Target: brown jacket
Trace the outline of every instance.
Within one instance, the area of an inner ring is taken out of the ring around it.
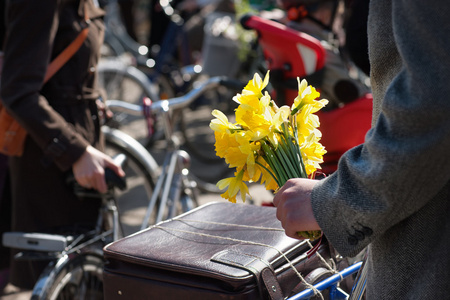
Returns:
[[[8,2],[6,10],[6,26],[5,53],[1,85],[1,95],[4,104],[28,132],[24,153],[22,157],[9,159],[12,182],[13,204],[12,231],[52,231],[57,227],[95,221],[98,211],[98,201],[82,201],[75,196],[65,183],[66,172],[70,171],[72,165],[84,152],[88,144],[98,146],[100,139],[100,126],[95,100],[98,96],[95,85],[96,77],[95,69],[98,61],[104,32],[102,17],[104,13],[100,8],[95,7],[92,0],[19,0]],[[43,86],[44,75],[49,62],[75,39],[83,25],[84,1],[87,1],[88,13],[92,21],[89,25],[89,34],[85,42],[73,57]],[[14,282],[14,278],[23,278],[29,271],[19,271],[14,267],[12,271],[13,283],[28,287],[32,282]]]

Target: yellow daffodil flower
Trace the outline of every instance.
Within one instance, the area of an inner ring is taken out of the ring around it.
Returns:
[[[246,196],[249,192],[248,187],[244,182],[242,179],[243,178],[243,174],[244,172],[242,170],[236,174],[236,177],[232,177],[223,179],[218,182],[217,185],[221,190],[228,188],[221,196],[222,197],[229,200],[231,202],[236,203],[236,196],[239,191],[240,191],[241,196],[244,203],[246,199]]]
[[[266,87],[269,81],[269,71],[268,71],[265,76],[264,80],[262,80],[259,74],[255,73],[253,78],[244,88],[242,92],[242,94],[238,94],[232,99],[236,102],[240,104],[242,103],[241,100],[243,98],[242,96],[247,96],[247,100],[253,98],[250,96],[254,96],[259,99],[263,94],[262,95],[262,90]]]
[[[244,201],[249,188],[243,182],[260,182],[269,190],[276,190],[290,178],[311,176],[320,166],[323,161],[323,156],[326,152],[324,148],[320,143],[321,134],[318,129],[320,125],[318,116],[314,114],[328,103],[326,99],[316,100],[320,95],[314,87],[308,85],[306,80],[298,81],[298,94],[291,107],[287,106],[278,107],[267,92],[263,92],[269,81],[269,73],[267,73],[263,81],[257,73],[241,92],[232,99],[240,104],[235,111],[236,123],[230,123],[227,117],[219,111],[215,110],[212,115],[216,118],[211,121],[210,127],[214,130],[216,141],[215,145],[217,155],[225,159],[230,168],[236,168],[235,177],[223,179],[217,183],[220,189],[228,188],[221,196],[232,202],[236,202],[236,196],[239,190]]]
[[[217,118],[213,119],[210,123],[210,127],[213,131],[218,132],[225,132],[228,130],[235,130],[240,128],[240,127],[236,125],[229,122],[227,117],[225,114],[218,110],[213,110],[211,114]]]

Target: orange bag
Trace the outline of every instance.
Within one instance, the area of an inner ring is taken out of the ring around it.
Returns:
[[[0,152],[9,156],[21,156],[23,153],[24,144],[27,132],[7,111],[3,106],[0,98]],[[89,27],[88,16],[86,6],[85,7],[85,26],[76,39],[49,64],[44,80],[44,83],[48,81],[78,50],[82,45],[88,34]]]
[[[0,102],[0,152],[7,155],[12,156],[21,156],[23,152],[24,144],[25,139],[27,134],[24,128],[20,126],[18,122],[14,120],[12,116],[8,113]]]

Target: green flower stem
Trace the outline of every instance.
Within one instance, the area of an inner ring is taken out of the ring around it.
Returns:
[[[301,103],[291,111],[291,116],[295,116],[301,109],[304,105]]]
[[[283,137],[290,150],[287,151],[291,156],[292,161],[299,162],[295,166],[298,172],[295,174],[299,174],[299,175],[295,177],[307,178],[306,170],[303,161],[299,145],[298,138],[298,134],[297,127],[293,127],[294,129],[294,137],[290,136],[285,126],[285,124],[282,125],[283,131]],[[295,140],[295,142],[292,141]],[[292,122],[291,125],[292,127]]]
[[[298,149],[296,155],[298,159],[299,163],[298,166],[300,169],[299,173],[301,174],[300,178],[307,178],[307,175],[305,166],[303,160],[303,158],[299,149],[297,148],[299,147],[293,147]]]
[[[303,178],[307,178],[307,174],[306,169],[304,164],[302,155],[301,154],[300,147],[298,146],[299,147],[295,147],[294,146],[295,150],[298,154],[297,154],[301,163],[299,165],[302,169],[302,175]],[[294,137],[297,144],[298,145],[299,145],[298,132],[297,126],[294,126]],[[294,117],[294,122],[296,122],[295,118]]]
[[[282,126],[282,130],[283,132],[281,136],[281,140],[279,144],[280,152],[284,157],[286,163],[290,169],[291,176],[288,177],[294,178],[301,176],[301,170],[298,165],[299,160],[296,154],[299,149],[295,150],[296,147],[292,142],[291,136],[289,134],[289,123],[283,123]]]
[[[277,183],[278,186],[281,186],[279,180],[278,182],[278,178],[274,175],[272,171],[271,171],[263,165],[261,163],[257,162],[255,163],[267,171],[271,176]]]
[[[276,154],[277,154],[279,159],[282,164],[283,170],[284,168],[287,174],[288,174],[288,178],[295,178],[299,176],[299,174],[297,174],[295,169],[286,152],[283,146],[280,145]]]
[[[278,157],[276,153],[274,153],[271,155],[271,159],[273,159],[273,165],[279,177],[280,182],[283,184],[289,179],[289,175],[287,174],[285,169],[283,167],[282,163],[280,162]]]
[[[300,165],[302,164],[301,158],[298,146],[297,145],[293,143],[291,139],[286,140],[286,137],[284,137],[285,143],[280,143],[280,144],[283,148],[285,152],[288,156],[289,161],[291,162],[295,171],[294,170],[295,177],[301,177],[303,176],[302,169]]]
[[[276,180],[278,185],[280,184],[279,176],[276,172],[276,168],[274,167],[273,162],[270,158],[269,160],[270,151],[265,143],[262,143],[263,152],[266,154],[261,157],[266,161],[272,171],[270,173],[275,180]]]
[[[269,165],[277,177],[279,182],[284,183],[289,179],[288,176],[283,168],[282,168],[275,151],[264,141],[263,143],[262,141],[262,147],[265,154],[265,157],[266,161]]]

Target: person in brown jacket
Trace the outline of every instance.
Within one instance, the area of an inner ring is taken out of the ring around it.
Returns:
[[[111,158],[100,151],[102,147],[101,127],[98,108],[96,102],[100,96],[96,86],[96,69],[104,34],[103,19],[104,11],[98,7],[95,0],[20,0],[7,2],[6,11],[6,36],[4,46],[4,61],[1,84],[1,97],[4,105],[26,130],[28,134],[23,155],[19,157],[10,157],[9,163],[12,185],[13,209],[11,226],[13,231],[32,232],[55,232],[67,226],[94,226],[100,203],[94,199],[78,199],[66,183],[66,174],[71,171],[80,185],[103,192],[107,190],[104,178],[104,168],[108,167],[123,177],[123,170],[115,164]],[[48,64],[75,39],[86,24],[84,20],[85,4],[90,19],[88,36],[81,47],[74,55],[47,83],[43,83]],[[30,270],[28,262],[23,263],[13,260],[11,264],[10,283],[21,288],[32,288],[41,268],[33,265],[35,270]]]

